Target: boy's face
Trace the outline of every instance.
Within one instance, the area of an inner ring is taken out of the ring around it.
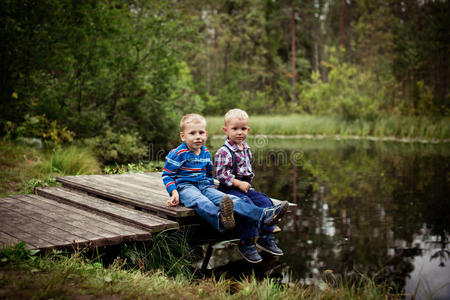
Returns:
[[[248,125],[248,119],[232,119],[228,121],[227,126],[223,127],[223,131],[233,143],[241,147],[243,140],[244,142],[246,138],[250,129]]]
[[[184,125],[184,130],[180,133],[180,137],[182,141],[186,143],[187,147],[193,152],[198,155],[201,151],[201,147],[203,146],[207,139],[208,134],[206,130],[206,124],[203,122],[195,122],[197,123],[192,123]]]

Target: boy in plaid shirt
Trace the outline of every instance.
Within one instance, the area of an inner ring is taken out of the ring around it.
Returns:
[[[254,176],[251,163],[252,156],[249,145],[245,142],[249,129],[248,122],[249,118],[245,111],[238,109],[232,109],[226,113],[223,130],[227,137],[223,146],[216,152],[215,159],[215,174],[220,183],[219,190],[225,193],[233,195],[262,208],[274,206],[271,199],[266,195],[251,188],[251,182]],[[259,248],[267,252],[277,256],[283,255],[283,251],[278,247],[272,234],[275,226],[264,225],[261,229],[261,234],[255,243],[255,239],[258,235],[258,228],[243,220],[243,226],[238,225],[240,240],[238,248],[240,252],[247,261],[254,263],[261,261],[262,259],[256,249],[255,245]],[[288,210],[288,201],[282,201],[283,208],[282,215]]]

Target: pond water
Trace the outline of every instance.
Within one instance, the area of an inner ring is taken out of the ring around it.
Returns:
[[[282,232],[277,235],[278,244],[285,252],[284,256],[274,259],[267,256],[259,268],[269,269],[280,276],[283,282],[298,282],[306,284],[320,284],[325,274],[348,278],[360,274],[375,276],[376,280],[386,280],[411,295],[417,288],[417,295],[421,298],[450,299],[450,213],[449,180],[450,145],[391,142],[291,139],[270,139],[260,136],[249,140],[254,155],[255,187],[274,198],[288,200],[298,204],[296,211],[285,218],[280,225]],[[214,267],[240,258],[234,247],[223,249],[215,249],[211,263]],[[210,147],[215,151],[223,142],[223,138],[210,140]],[[238,265],[242,269],[242,259]]]

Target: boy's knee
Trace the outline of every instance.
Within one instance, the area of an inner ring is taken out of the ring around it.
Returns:
[[[212,201],[206,197],[202,195],[200,196],[196,199],[196,202],[204,204],[205,203],[211,203]]]
[[[233,202],[240,201],[238,200],[242,199],[234,195],[229,195]]]
[[[266,195],[260,192],[256,192],[256,190],[254,193],[249,195],[253,202],[256,202],[260,204],[265,204],[271,206],[273,205],[271,199]]]

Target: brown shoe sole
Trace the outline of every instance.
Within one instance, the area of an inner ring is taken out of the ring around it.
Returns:
[[[219,213],[220,222],[225,230],[230,230],[234,228],[235,226],[234,214],[233,211],[234,207],[232,199],[228,196],[223,196],[220,203],[220,215]]]

